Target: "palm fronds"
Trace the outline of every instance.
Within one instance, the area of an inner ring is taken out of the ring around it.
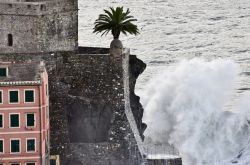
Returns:
[[[102,33],[102,35],[107,35],[110,31],[114,37],[114,39],[118,39],[120,35],[121,32],[126,35],[129,33],[130,34],[135,35],[139,34],[139,29],[138,31],[137,25],[133,24],[133,22],[137,21],[134,17],[130,15],[130,11],[128,8],[125,13],[122,7],[118,7],[115,9],[111,7],[110,6],[109,10],[104,10],[104,13],[106,14],[100,14],[98,19],[95,21],[94,33]]]

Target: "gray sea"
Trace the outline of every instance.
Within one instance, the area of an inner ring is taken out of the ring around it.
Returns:
[[[138,24],[140,31],[140,35],[136,36],[121,36],[121,39],[126,47],[130,48],[132,54],[136,54],[140,58],[147,64],[147,69],[140,78],[137,86],[137,90],[141,90],[150,78],[159,72],[162,68],[172,64],[181,59],[188,59],[196,57],[204,58],[209,60],[217,58],[227,58],[232,59],[241,65],[244,77],[250,75],[250,0],[125,0],[79,0],[79,44],[85,46],[98,46],[109,47],[109,44],[112,39],[111,35],[103,36],[97,35],[92,33],[95,19],[97,19],[99,14],[103,12],[102,10],[110,7],[123,6],[130,9],[132,14],[138,19]],[[250,79],[240,81],[242,89],[250,87]]]

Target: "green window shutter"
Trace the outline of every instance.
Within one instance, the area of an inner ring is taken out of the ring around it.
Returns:
[[[3,115],[0,115],[0,128],[4,127],[3,126]]]
[[[27,114],[27,121],[26,125],[29,127],[35,126],[35,117],[34,119],[35,115],[33,114]]]
[[[56,160],[54,159],[50,159],[50,165],[56,165]]]
[[[1,90],[0,93],[0,103],[3,103],[2,92]]]
[[[27,151],[35,151],[35,140],[34,139],[31,139],[27,140]]]
[[[25,91],[25,102],[34,102],[34,91],[32,90],[29,90]]]
[[[0,140],[0,153],[4,152],[3,151],[3,140]]]
[[[20,141],[18,140],[11,140],[11,152],[20,152]]]
[[[10,99],[10,103],[18,103],[19,100],[18,95],[18,91],[10,91],[9,94]]]
[[[26,163],[26,165],[35,165],[35,163]]]
[[[0,68],[0,77],[6,77],[7,75],[7,68]]]
[[[17,114],[11,114],[10,116],[11,124],[10,122],[11,126],[12,127],[19,127],[19,115]]]

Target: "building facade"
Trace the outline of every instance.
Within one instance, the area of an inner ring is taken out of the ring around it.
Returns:
[[[47,165],[49,157],[49,115],[48,76],[43,62],[32,62],[28,63],[0,63],[0,165]]]

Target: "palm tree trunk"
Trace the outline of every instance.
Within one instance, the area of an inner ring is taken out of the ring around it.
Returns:
[[[114,38],[115,39],[119,39],[120,34],[120,30],[116,29],[112,29],[112,34]]]

